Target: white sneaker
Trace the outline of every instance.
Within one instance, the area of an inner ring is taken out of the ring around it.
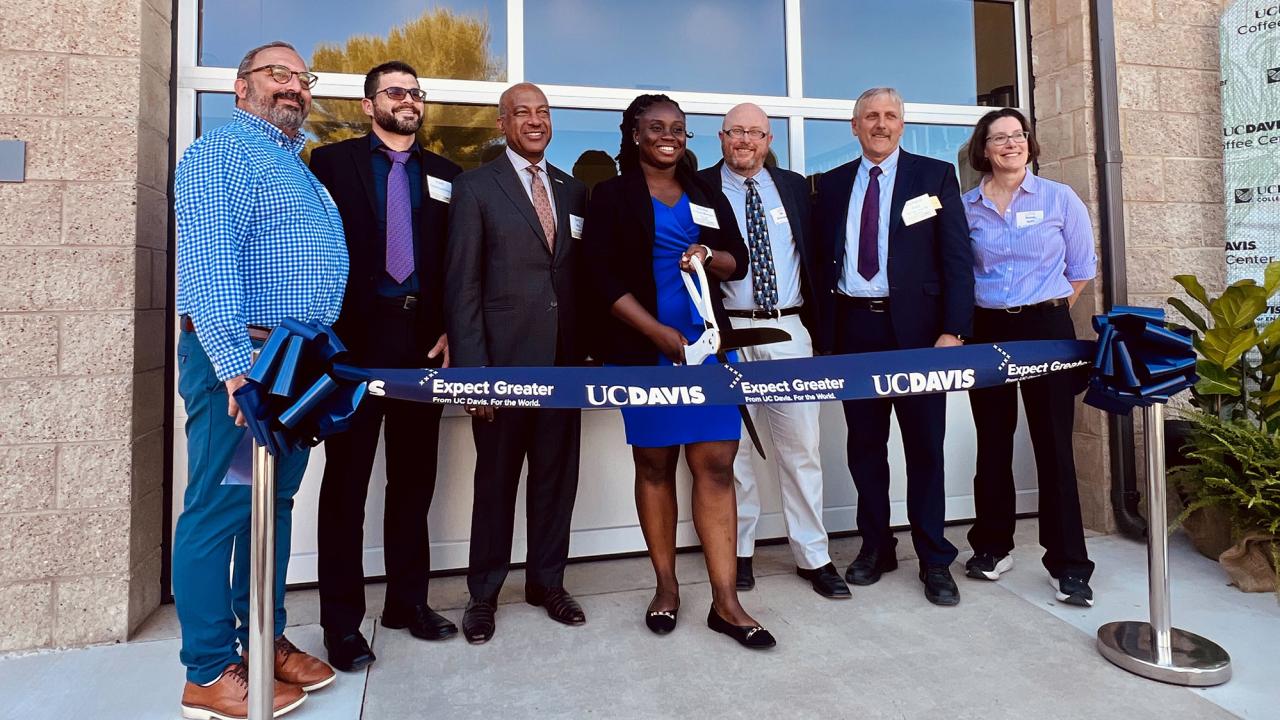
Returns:
[[[1014,562],[1011,555],[1005,555],[998,558],[989,553],[977,553],[967,561],[965,567],[967,576],[974,579],[996,581],[1004,573],[1012,569]]]
[[[1082,607],[1092,607],[1094,603],[1093,593],[1087,581],[1077,577],[1065,576],[1061,579],[1050,576],[1049,583],[1055,590],[1056,599],[1065,603]]]

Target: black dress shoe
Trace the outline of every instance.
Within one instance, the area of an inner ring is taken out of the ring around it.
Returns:
[[[462,631],[468,642],[474,644],[483,644],[492,638],[496,629],[496,601],[492,599],[480,599],[472,598],[465,609],[462,622]]]
[[[752,590],[755,586],[755,579],[753,574],[752,561],[752,557],[737,557],[736,584],[736,589],[745,591]]]
[[[715,609],[713,605],[709,611],[707,622],[709,628],[719,633],[727,635],[735,640],[741,645],[750,649],[767,649],[776,646],[776,640],[769,631],[760,626],[740,626],[734,625],[722,618]]]
[[[675,629],[677,622],[679,608],[669,610],[650,610],[646,612],[645,621],[646,626],[654,633],[660,635],[664,635],[669,633]]]
[[[328,661],[335,668],[341,671],[348,672],[358,670],[372,663],[376,658],[367,641],[359,631],[353,633],[342,635],[326,632],[324,634],[324,645],[327,649]]]
[[[960,596],[958,588],[947,566],[939,565],[931,565],[926,567],[920,567],[919,578],[924,583],[926,598],[933,604],[943,606],[956,606],[960,601]]]
[[[456,635],[458,630],[456,625],[434,611],[425,602],[410,608],[406,608],[388,605],[384,608],[380,623],[388,629],[408,629],[413,636],[425,640],[442,640]]]
[[[810,582],[815,592],[825,597],[835,599],[846,599],[851,597],[850,591],[844,580],[840,576],[831,562],[821,567],[814,569],[807,569],[797,568],[797,574]]]
[[[851,584],[862,586],[869,586],[879,581],[883,573],[897,570],[896,546],[885,548],[868,550],[864,547],[859,553],[857,557],[848,567],[845,574],[845,579]]]
[[[549,617],[558,622],[571,626],[583,625],[586,621],[584,612],[575,599],[562,587],[547,588],[533,585],[527,585],[525,591],[526,602],[531,605],[544,607]]]

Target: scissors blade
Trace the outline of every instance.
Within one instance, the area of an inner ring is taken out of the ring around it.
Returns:
[[[789,333],[777,328],[742,328],[720,330],[720,349],[727,350],[788,341],[792,339]]]

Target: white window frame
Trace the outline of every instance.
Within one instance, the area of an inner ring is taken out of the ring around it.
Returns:
[[[802,0],[784,0],[787,95],[779,96],[680,91],[666,92],[689,113],[720,115],[742,102],[754,102],[773,118],[785,118],[788,124],[790,169],[806,175],[804,119],[850,119],[854,101],[803,97],[801,15]],[[176,27],[178,35],[177,62],[177,125],[174,139],[178,156],[195,139],[198,92],[229,93],[235,78],[235,69],[197,66],[199,8],[200,0],[179,0]],[[512,83],[524,81],[524,0],[507,0],[506,82],[419,78],[431,102],[495,105],[502,91]],[[636,95],[637,89],[540,84],[553,107],[622,111]],[[917,124],[972,125],[992,107],[953,105],[908,102],[904,105],[906,122]],[[1030,76],[1026,0],[993,0],[1013,5],[1019,109],[1030,117]],[[363,96],[363,75],[322,72],[312,94],[324,98],[359,99]]]

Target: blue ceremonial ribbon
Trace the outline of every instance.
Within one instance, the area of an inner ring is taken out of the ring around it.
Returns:
[[[1088,404],[1111,413],[1129,415],[1133,407],[1144,407],[1167,402],[1170,397],[1194,385],[1197,381],[1195,352],[1190,331],[1166,328],[1163,309],[1117,305],[1110,313],[1093,317],[1093,326],[1099,335],[1092,376],[1084,401]]]
[[[1036,378],[1089,365],[1095,351],[1093,342],[1069,340],[1044,340],[940,348],[925,348],[805,358],[691,366],[567,367],[495,367],[431,369],[366,369],[336,364],[332,375],[347,382],[366,382],[369,394],[393,399],[448,405],[537,408],[612,408],[629,406],[746,405],[765,403],[840,401],[970,390]]]
[[[314,446],[326,438],[345,430],[367,390],[364,381],[342,379],[332,374],[333,366],[347,351],[329,327],[317,323],[286,319],[268,337],[246,377],[247,383],[235,392],[236,398],[254,440],[276,457],[282,457],[300,449]]]

